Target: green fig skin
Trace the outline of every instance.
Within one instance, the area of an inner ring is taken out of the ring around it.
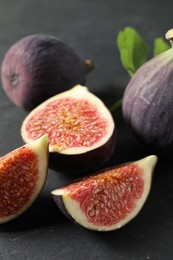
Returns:
[[[134,133],[134,134],[154,152],[169,159],[173,158],[173,50],[171,47],[170,49],[150,60],[140,67],[130,81],[125,90],[123,97],[122,109],[123,117]]]

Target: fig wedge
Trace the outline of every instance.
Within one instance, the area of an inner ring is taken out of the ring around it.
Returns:
[[[5,223],[17,217],[29,208],[36,199],[41,191],[45,182],[47,174],[48,164],[48,139],[46,135],[45,135],[40,138],[36,140],[29,144],[27,144],[14,150],[0,158],[0,224]]]
[[[151,155],[135,162],[131,162],[118,166],[103,170],[93,175],[81,179],[64,187],[58,188],[51,192],[53,199],[61,211],[72,220],[85,228],[97,231],[108,231],[120,228],[133,219],[139,212],[143,206],[148,196],[150,190],[153,171],[157,161],[157,156]]]

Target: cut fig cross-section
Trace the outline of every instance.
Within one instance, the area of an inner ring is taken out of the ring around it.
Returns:
[[[17,217],[29,208],[38,196],[42,189],[46,179],[48,166],[48,139],[45,135],[40,138],[36,140],[29,144],[27,144],[14,150],[0,158],[0,223],[5,223]]]
[[[110,158],[113,152],[115,143],[115,125],[111,114],[108,109],[101,100],[89,91],[87,87],[78,85],[71,89],[55,96],[42,103],[27,115],[21,127],[21,133],[23,140],[27,143],[38,138],[44,134],[47,134],[49,141],[50,163],[51,168],[62,168],[65,170],[80,170],[80,173],[89,169],[99,168],[103,164]]]
[[[154,154],[137,161],[128,163],[118,166],[105,169],[95,174],[80,179],[66,186],[56,189],[51,192],[53,199],[62,212],[68,217],[75,222],[86,228],[98,231],[108,231],[117,229],[125,225],[137,215],[143,206],[148,196],[150,190],[153,170],[157,162],[157,158]]]

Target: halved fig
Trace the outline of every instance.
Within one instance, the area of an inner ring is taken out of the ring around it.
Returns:
[[[99,167],[107,161],[113,153],[115,142],[115,124],[110,112],[101,100],[89,91],[86,86],[77,85],[71,89],[55,96],[42,103],[27,116],[24,121],[21,128],[21,133],[23,140],[27,143],[38,138],[46,133],[48,137],[49,141],[50,163],[50,167],[54,169],[61,169],[73,171],[79,170],[79,174],[85,172],[90,169],[94,169]]]
[[[98,231],[107,231],[114,230],[123,226],[131,220],[138,214],[145,202],[149,193],[151,185],[152,174],[158,158],[154,155],[151,155],[135,162],[131,162],[118,166],[103,170],[92,176],[89,176],[61,188],[55,189],[51,193],[56,204],[65,215],[77,223],[86,228]]]
[[[45,134],[44,136],[30,143],[16,149],[0,158],[0,223],[4,223],[9,221],[15,218],[21,214],[28,209],[38,196],[42,189],[46,179],[48,166],[48,139]]]

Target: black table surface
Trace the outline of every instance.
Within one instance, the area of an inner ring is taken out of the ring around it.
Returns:
[[[49,169],[46,183],[36,202],[21,217],[0,226],[0,260],[15,259],[50,259],[69,260],[73,259],[126,260],[169,260],[173,259],[173,163],[159,160],[153,179],[152,188],[146,203],[136,218],[119,230],[104,233],[87,230],[73,223],[62,214],[55,205],[50,195],[52,190],[69,182],[73,177]],[[95,69],[87,78],[87,86],[109,106],[121,96],[129,80],[129,76],[122,66],[120,60],[116,42],[117,33],[126,26],[135,27],[152,47],[153,39],[159,36],[164,37],[166,31],[173,26],[172,17],[172,1],[148,0],[143,1],[135,0],[130,1],[100,0],[48,0],[20,0],[16,1],[6,0],[0,0],[0,61],[2,61],[4,54],[12,44],[24,36],[37,33],[49,34],[57,36],[72,47],[82,59],[91,58],[95,64]],[[20,134],[21,124],[27,113],[14,105],[8,98],[0,85],[0,157],[23,144]],[[133,161],[148,155],[148,151],[133,135],[124,122],[120,108],[113,114],[117,127],[117,142],[115,151],[111,159],[105,166],[116,165],[129,161]]]

